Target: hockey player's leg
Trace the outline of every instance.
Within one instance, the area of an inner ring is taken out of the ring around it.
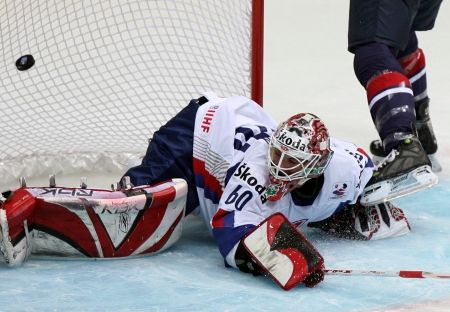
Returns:
[[[384,150],[389,152],[387,157],[383,159],[382,163],[376,167],[372,178],[366,186],[361,201],[365,206],[389,200],[415,192],[434,185],[438,180],[436,175],[431,172],[431,164],[426,153],[415,135],[415,131],[413,126],[416,119],[413,93],[410,81],[403,73],[403,69],[395,57],[393,49],[381,43],[372,43],[357,49],[355,53],[355,71],[362,84],[366,86],[367,95],[371,116],[382,141]]]
[[[433,172],[439,172],[443,170],[438,160],[436,153],[438,148],[436,139],[431,122],[429,115],[429,98],[427,97],[417,102],[416,103],[416,117],[415,126],[417,131],[417,135],[422,146],[427,154],[429,159],[431,163]],[[374,161],[378,163],[387,156],[384,150],[381,140],[373,140],[370,145],[370,150],[373,156]]]
[[[427,90],[426,66],[424,53],[418,46],[417,38],[415,32],[411,32],[409,42],[406,49],[400,53],[398,60],[403,69],[406,76],[411,82],[414,98],[416,119],[415,124],[419,140],[428,156],[431,162],[433,172],[439,172],[442,170],[441,166],[436,156],[438,146],[431,122],[429,111],[429,100]],[[387,156],[380,140],[371,141],[370,147],[371,153],[376,157],[375,161],[378,161]]]
[[[6,262],[9,266],[17,266],[22,264],[27,259],[31,252],[32,243],[31,239],[32,235],[29,231],[32,231],[34,214],[35,213],[36,201],[35,197],[24,189],[18,189],[10,195],[0,207],[0,250]]]
[[[283,289],[288,290],[292,288],[300,283],[304,283],[307,287],[313,287],[322,281],[324,276],[323,270],[324,270],[323,258],[319,253],[293,225],[286,219],[284,215],[278,213],[271,216],[264,221],[252,232],[241,239],[235,255],[236,264],[241,271],[248,272],[266,274],[270,275]]]
[[[429,98],[427,97],[420,100],[415,103],[416,117],[415,125],[418,138],[428,157],[431,163],[432,171],[436,173],[442,171],[442,166],[441,166],[437,156],[437,151],[438,147],[436,138],[434,133],[429,114]],[[381,162],[387,155],[385,151],[381,140],[375,140],[370,143],[370,150],[373,156],[374,162],[377,164]]]
[[[308,224],[309,227],[321,229],[327,233],[337,237],[356,240],[375,240],[404,235],[410,233],[410,227],[407,219],[402,210],[394,205],[390,202],[387,202],[365,207],[359,204],[349,205],[339,212],[324,220],[316,222],[312,222]]]
[[[190,101],[190,103],[159,129],[154,133],[152,138],[149,142],[146,154],[141,164],[130,169],[123,175],[130,177],[131,184],[135,186],[144,185],[152,185],[175,178],[185,179],[189,187],[187,197],[186,215],[192,212],[199,204],[192,165],[193,145],[193,136],[196,114],[200,105],[205,104],[206,98],[202,97],[198,99]]]

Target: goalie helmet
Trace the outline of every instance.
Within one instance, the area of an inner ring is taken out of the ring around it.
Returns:
[[[277,200],[297,186],[302,184],[309,179],[322,175],[331,159],[333,153],[330,147],[330,142],[328,130],[320,118],[313,114],[309,113],[301,113],[291,117],[286,121],[280,124],[276,130],[271,136],[269,146],[267,157],[269,172],[270,184],[268,188],[268,200]]]

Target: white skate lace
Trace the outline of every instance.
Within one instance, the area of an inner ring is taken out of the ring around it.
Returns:
[[[393,149],[385,158],[381,160],[379,164],[375,167],[375,171],[376,169],[377,171],[387,164],[390,163],[395,160],[395,157],[400,154],[399,153],[396,149]]]

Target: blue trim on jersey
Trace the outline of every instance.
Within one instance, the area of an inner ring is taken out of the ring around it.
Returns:
[[[235,134],[243,134],[245,138],[245,141],[247,141],[255,135],[254,130],[254,129],[244,127],[240,127],[236,129]]]
[[[233,166],[228,169],[226,174],[225,181],[225,186],[226,186],[228,182],[238,167],[240,166],[241,162],[236,163],[234,166]]]
[[[247,224],[249,225],[244,225],[236,227],[228,226],[227,227],[215,228],[213,230],[213,234],[219,248],[221,255],[225,258],[233,247],[241,240],[241,238],[251,231],[256,225]],[[234,222],[234,211],[233,213],[233,224]],[[229,217],[227,215],[225,218]]]
[[[367,157],[367,161],[368,160],[365,165],[365,168],[373,168],[374,166],[374,164],[371,158],[369,157]]]
[[[242,127],[237,128],[235,133],[238,134],[243,134],[245,139],[245,141],[235,138],[234,141],[234,149],[237,150],[244,152],[251,146],[248,142],[251,138],[253,138],[257,140],[261,139],[265,139],[269,137],[269,135],[267,132],[267,128],[262,126],[258,126],[258,129],[262,132],[255,134],[255,129],[250,128]]]
[[[267,133],[268,132],[268,128],[264,126],[258,126],[258,128],[259,128],[261,132]]]
[[[210,200],[215,204],[218,204],[220,200],[220,196],[215,192],[206,186],[204,181],[205,177],[200,174],[196,173],[195,175],[194,173],[196,184],[196,186],[203,189],[204,195],[204,197]]]
[[[234,139],[234,149],[237,150],[244,152],[251,146],[247,143],[243,144],[244,143],[237,139]]]

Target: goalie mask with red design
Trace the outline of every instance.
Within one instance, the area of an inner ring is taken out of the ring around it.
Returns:
[[[330,147],[330,142],[328,130],[320,118],[313,114],[309,113],[301,113],[291,117],[286,121],[280,124],[275,132],[271,135],[267,159],[269,171],[270,184],[266,190],[268,199],[273,201],[279,199],[294,188],[304,183],[308,180],[322,175],[331,159],[333,153]]]

